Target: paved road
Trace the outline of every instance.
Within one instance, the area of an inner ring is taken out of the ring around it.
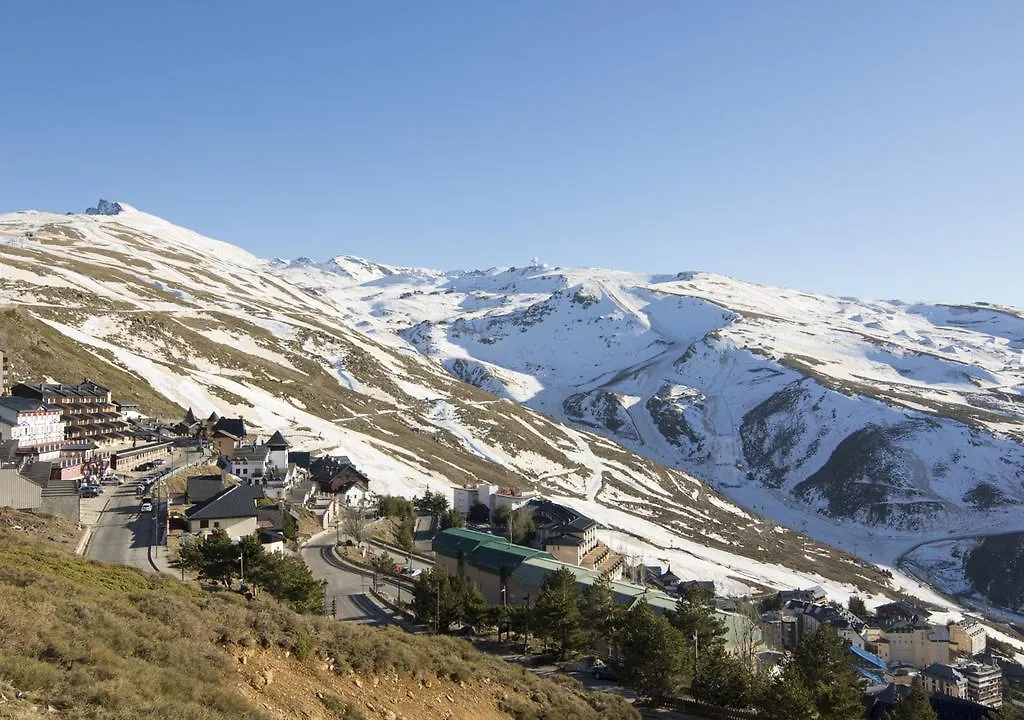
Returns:
[[[104,494],[98,498],[82,500],[83,505],[90,501],[102,503],[102,508],[94,525],[85,555],[90,559],[134,567],[144,570],[152,570],[147,557],[152,536],[153,522],[151,514],[142,517],[139,512],[139,499],[135,496],[134,485],[127,484],[122,486],[106,486]]]
[[[81,499],[83,522],[92,525],[92,533],[84,555],[90,559],[129,566],[148,571],[155,570],[149,559],[150,546],[153,540],[155,516],[151,513],[139,514],[140,501],[135,491],[134,479],[145,473],[129,472],[129,482],[121,486],[103,486],[105,491],[100,497]],[[198,461],[196,453],[186,453],[181,450],[174,450],[166,467],[170,471],[189,463]]]
[[[333,554],[334,532],[328,531],[314,537],[301,548],[301,557],[316,579],[327,580],[326,597],[328,608],[334,603],[336,619],[376,626],[395,624],[414,630],[391,611],[381,606],[370,594],[373,573],[356,571],[339,562]]]

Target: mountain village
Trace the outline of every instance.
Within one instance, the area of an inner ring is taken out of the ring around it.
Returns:
[[[442,503],[449,525],[440,530],[438,508],[429,513],[420,547],[377,541],[362,548],[364,562],[376,567],[374,557],[416,556],[476,589],[493,607],[529,607],[552,574],[568,571],[582,592],[607,581],[616,603],[627,610],[643,602],[657,614],[672,613],[691,590],[707,594],[723,629],[725,650],[764,671],[780,662],[823,625],[831,626],[844,642],[848,664],[862,677],[865,703],[872,718],[893,707],[919,678],[941,718],[986,718],[986,708],[999,708],[1007,692],[1024,692],[1024,668],[1007,653],[992,649],[982,624],[970,618],[942,623],[928,623],[929,610],[902,599],[868,609],[861,603],[846,608],[818,586],[743,597],[725,597],[707,578],[679,576],[668,566],[637,564],[597,539],[598,522],[533,490],[479,483],[456,487]],[[83,521],[82,505],[103,494],[105,485],[122,494],[134,490],[142,516],[153,518],[152,544],[168,547],[174,533],[178,545],[219,533],[236,543],[254,537],[266,552],[295,554],[299,512],[305,512],[319,530],[337,533],[336,554],[344,550],[341,532],[378,515],[374,479],[359,470],[358,459],[294,449],[280,429],[268,432],[250,425],[244,418],[197,415],[190,407],[182,419],[153,420],[141,413],[137,404],[86,378],[81,382],[12,382],[5,358],[0,363],[0,505]],[[379,605],[405,615],[411,606],[401,602],[402,582],[390,587],[375,580],[371,592]],[[172,472],[187,476],[183,494],[172,495],[163,479]],[[178,572],[166,552],[155,568],[173,575]],[[527,522],[530,530],[513,539],[515,517]],[[418,575],[411,564],[396,563],[394,573]],[[216,473],[190,474],[191,467],[216,465]]]

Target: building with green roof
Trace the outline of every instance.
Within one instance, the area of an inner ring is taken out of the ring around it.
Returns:
[[[490,604],[513,603],[512,597],[505,597],[507,579],[526,560],[532,558],[555,559],[549,552],[514,544],[499,536],[461,528],[451,528],[438,533],[432,544],[438,564],[445,568],[450,576],[462,576],[479,588]]]
[[[577,586],[582,590],[596,582],[602,573],[592,569],[560,561],[548,552],[511,543],[503,537],[461,528],[439,532],[432,543],[438,565],[443,566],[450,576],[462,576],[479,588],[489,603],[514,605],[527,604],[538,595],[545,578],[551,573],[567,568],[575,575]],[[662,614],[675,609],[677,598],[646,586],[615,579],[610,585],[615,602],[628,608],[641,601],[646,601],[655,613]],[[732,652],[749,651],[760,642],[760,628],[744,615],[716,609],[716,614],[726,628],[726,649]]]

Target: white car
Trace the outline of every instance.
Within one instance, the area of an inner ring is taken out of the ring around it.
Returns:
[[[151,502],[143,502],[140,507],[140,513],[145,513],[153,511],[153,506]]]

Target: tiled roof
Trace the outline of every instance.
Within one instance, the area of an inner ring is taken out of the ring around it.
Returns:
[[[231,457],[231,462],[266,462],[269,457],[271,450],[268,446],[243,446],[235,449]]]
[[[569,535],[560,535],[548,539],[544,541],[545,546],[567,547],[576,546],[581,546],[585,541],[580,537]]]
[[[187,479],[187,484],[186,495],[190,502],[196,503],[208,500],[217,494],[224,490],[224,482],[221,474],[214,474],[212,475],[202,475],[192,476]]]
[[[243,418],[220,418],[215,424],[212,429],[212,433],[219,433],[240,440],[245,437],[247,433],[245,423]]]
[[[268,447],[272,449],[286,449],[290,446],[279,430],[275,432],[265,444]]]
[[[201,504],[193,507],[186,511],[187,517],[191,520],[202,520],[245,517],[256,517],[256,499],[264,497],[261,486],[233,485]]]
[[[588,530],[599,526],[599,523],[591,519],[581,515],[564,526],[565,531],[572,532],[584,532]]]
[[[288,451],[288,460],[289,464],[293,463],[297,466],[304,469],[309,469],[312,460],[310,451]]]
[[[940,663],[934,663],[924,668],[920,673],[944,680],[948,682],[959,682],[966,681],[964,677],[955,667]]]
[[[52,412],[61,412],[61,408],[57,406],[45,404],[38,400],[33,398],[20,397],[14,396],[0,396],[0,406],[8,408],[17,412],[36,412],[41,410]]]

